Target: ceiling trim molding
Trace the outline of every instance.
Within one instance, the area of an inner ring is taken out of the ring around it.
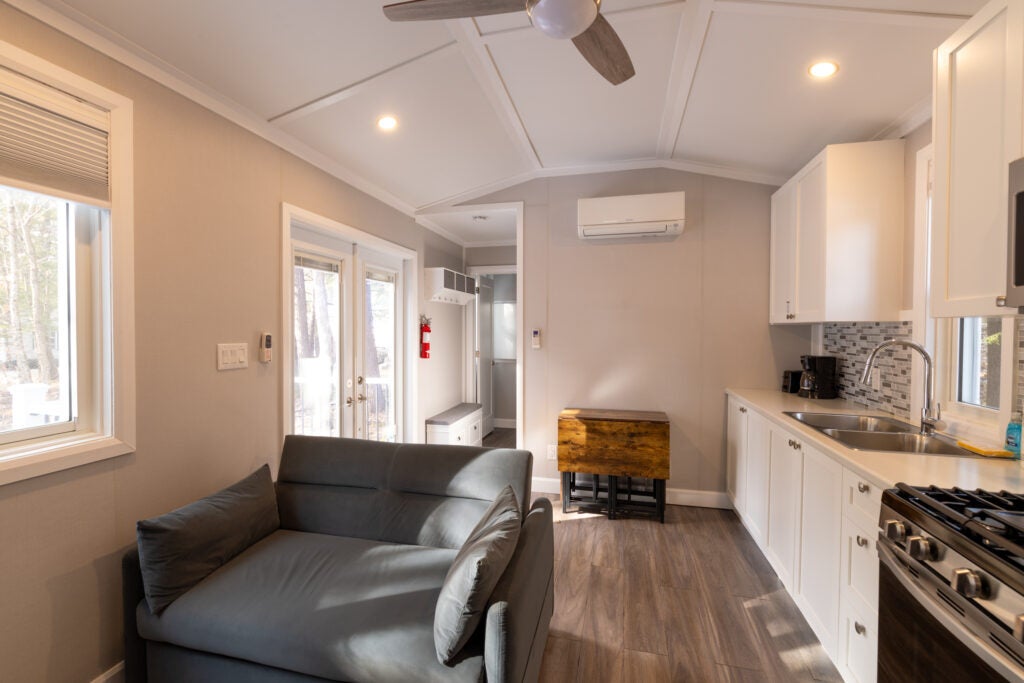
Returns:
[[[927,97],[909,109],[889,125],[884,128],[870,139],[874,140],[880,140],[901,138],[919,127],[931,119],[932,115],[932,97]]]
[[[366,77],[332,92],[326,94],[279,114],[269,118],[267,122],[277,125],[282,125],[307,116],[315,112],[341,102],[359,93],[372,83],[400,71],[407,66],[453,47],[457,44],[453,41],[432,49]]]
[[[502,202],[471,204],[460,204],[456,206],[440,206],[433,208],[422,209],[417,211],[417,216],[428,215],[443,215],[477,213],[502,211],[517,212],[521,207],[521,202]]]
[[[74,9],[62,4],[66,9],[67,15],[36,0],[1,0],[8,5],[99,52],[267,141],[416,221],[420,225],[461,246],[461,241],[447,231],[429,221],[419,222],[415,207],[361,176],[355,172],[272,125],[239,104],[215,92],[203,84]]]
[[[415,222],[425,228],[434,232],[459,246],[464,248],[467,246],[465,240],[444,228],[433,220],[426,216],[418,215],[414,215],[413,218]]]
[[[674,154],[694,81],[710,26],[714,0],[689,0],[683,13],[678,29],[672,68],[670,73],[668,89],[663,110],[656,152],[657,157],[667,159]],[[680,55],[680,49],[685,49],[685,55]]]
[[[714,12],[754,15],[777,16],[796,18],[824,18],[841,21],[874,23],[905,26],[956,29],[970,16],[962,15],[881,9],[856,8],[793,2],[794,3],[759,0],[714,0]]]
[[[479,28],[473,19],[461,19],[446,22],[462,53],[467,64],[489,100],[502,123],[523,158],[532,170],[543,166],[541,159],[488,48],[481,39]]]
[[[779,187],[789,179],[788,175],[681,159],[665,159],[650,158],[621,161],[545,168],[514,175],[419,207],[416,213],[418,217],[455,212],[474,205],[463,204],[516,185],[543,178],[662,168]],[[504,205],[484,203],[478,206],[494,208]]]
[[[514,238],[511,240],[498,240],[488,241],[466,242],[464,246],[466,248],[478,248],[501,247],[513,247],[517,244]]]

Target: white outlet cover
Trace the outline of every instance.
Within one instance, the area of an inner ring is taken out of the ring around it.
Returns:
[[[547,460],[552,461],[557,460],[558,449],[558,445],[548,445],[547,452]]]

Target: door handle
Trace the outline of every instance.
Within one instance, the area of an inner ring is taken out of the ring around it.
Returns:
[[[364,395],[360,393],[360,394],[357,395],[356,400],[357,402],[361,403],[365,401],[366,399]]]
[[[345,402],[346,406],[350,407],[354,404],[354,399],[350,396],[346,398]]]
[[[361,376],[357,376],[356,381],[357,384],[359,385],[363,385],[364,381],[364,378]]]

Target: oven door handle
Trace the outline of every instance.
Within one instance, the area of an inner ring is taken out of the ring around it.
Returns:
[[[886,540],[880,539],[877,545],[880,562],[890,569],[904,590],[927,612],[938,621],[951,634],[973,653],[1009,681],[1024,682],[1024,677],[1019,666],[972,631],[940,601],[928,593],[945,590],[947,594],[952,591],[946,584],[936,577],[925,567],[918,573],[920,579],[931,590],[927,591],[911,577],[906,565],[897,555],[904,555],[900,549],[891,547]],[[961,599],[958,593],[955,598]],[[914,562],[907,557],[907,561]]]

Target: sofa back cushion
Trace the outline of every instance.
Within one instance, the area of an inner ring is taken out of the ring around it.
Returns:
[[[207,576],[255,543],[279,528],[279,518],[274,486],[268,465],[264,465],[257,471],[233,485],[209,496],[158,517],[139,521],[137,525],[137,539],[145,594],[150,610],[158,615],[178,597]]]
[[[506,485],[511,485],[518,501],[529,501],[533,459],[528,451],[439,445],[381,443],[354,439],[287,435],[278,478],[278,499],[282,528],[400,543],[457,549],[461,547],[475,524]]]

